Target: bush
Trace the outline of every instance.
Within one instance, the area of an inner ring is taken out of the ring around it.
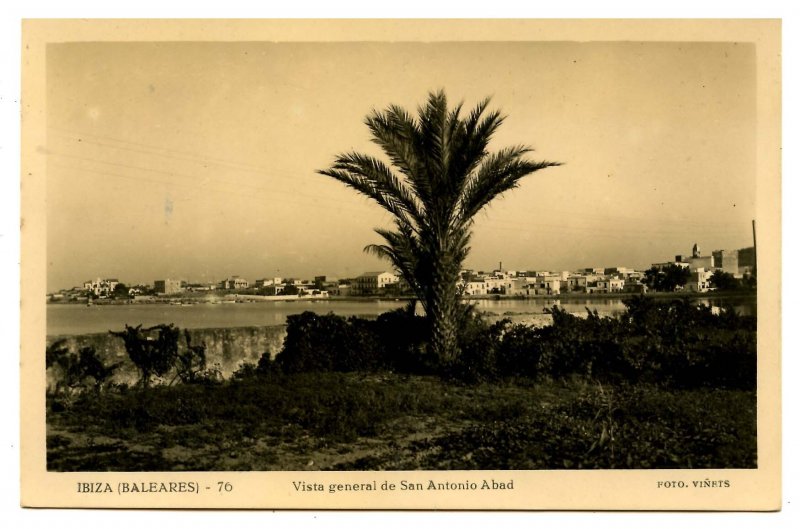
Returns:
[[[340,372],[390,370],[408,373],[427,374],[438,372],[439,367],[434,357],[427,352],[426,342],[427,324],[425,319],[417,316],[407,309],[400,309],[379,315],[375,321],[356,317],[344,318],[333,314],[321,315],[309,312],[287,317],[287,333],[282,350],[271,363],[268,357],[262,357],[257,370],[262,373],[269,372],[274,366],[286,373],[336,371]]]
[[[746,389],[755,389],[756,363],[756,325],[755,318],[737,315],[733,309],[724,310],[717,316],[709,306],[692,304],[688,299],[659,304],[639,300],[632,302],[636,310],[629,309],[631,330],[622,338],[630,342],[625,344],[629,350],[634,347],[640,350],[641,375],[654,382],[660,382],[677,387],[724,387]]]
[[[231,378],[234,380],[246,380],[254,378],[259,375],[259,370],[258,365],[250,363],[245,362],[240,365],[232,374]]]
[[[206,344],[192,345],[191,340],[191,336],[188,330],[184,329],[184,336],[188,347],[181,353],[176,346],[174,363],[177,371],[176,377],[185,383],[189,383],[208,380],[208,371],[206,368]]]
[[[427,338],[428,326],[425,318],[414,315],[413,306],[380,314],[374,323],[374,327],[386,367],[399,372],[423,374],[430,374],[438,372],[438,363],[436,358],[428,353],[427,346]]]
[[[299,315],[287,316],[287,333],[282,350],[276,357],[275,362],[285,373],[309,372],[373,370],[383,367],[384,363],[380,343],[376,334],[367,320],[354,317],[348,319],[332,314],[322,316],[307,311]]]
[[[552,325],[540,328],[502,321],[492,326],[474,322],[463,327],[461,344],[462,353],[453,372],[457,377],[469,381],[489,379],[498,376],[562,379],[576,376],[607,383],[643,381],[684,388],[719,387],[750,389],[755,387],[756,365],[756,318],[737,315],[731,308],[715,314],[710,307],[693,303],[687,299],[659,304],[648,298],[640,297],[626,301],[627,311],[617,317],[603,317],[589,310],[586,318],[581,318],[556,307],[549,311],[553,318]]]
[[[508,322],[506,320],[490,325],[477,313],[470,307],[465,312],[459,325],[459,332],[457,337],[460,353],[452,366],[443,366],[447,375],[468,383],[477,383],[496,379],[499,375],[497,360],[498,345],[502,334]]]
[[[153,377],[167,377],[170,385],[178,380],[185,384],[216,384],[223,381],[222,373],[218,365],[208,367],[206,361],[206,343],[192,344],[192,338],[189,330],[184,330],[185,348],[179,346],[180,329],[171,324],[163,324],[143,329],[141,324],[135,327],[126,325],[123,332],[108,331],[111,335],[119,337],[123,340],[127,354],[139,371],[139,384],[144,388],[149,387]]]
[[[97,355],[96,350],[91,346],[81,348],[77,354],[69,350],[65,340],[58,340],[46,348],[46,367],[59,371],[55,376],[57,381],[53,394],[58,400],[61,405],[68,404],[67,402],[74,394],[78,395],[89,389],[99,392],[110,380],[114,372],[120,367],[122,363],[117,363],[107,366],[103,362]]]
[[[591,359],[587,354],[585,343],[592,341],[592,336],[586,333],[592,330],[597,330],[595,326],[590,326],[582,319],[568,313],[555,305],[550,312],[553,319],[552,325],[541,329],[539,336],[538,345],[540,349],[539,358],[538,373],[551,378],[561,378],[571,375],[591,375],[590,365]]]
[[[140,384],[144,387],[148,387],[153,376],[165,376],[175,365],[178,360],[178,347],[179,329],[172,325],[160,325],[143,329],[141,324],[135,327],[125,326],[125,330],[121,332],[108,331],[112,335],[123,339],[126,351],[130,359],[136,366],[140,373]],[[155,338],[148,334],[152,331],[158,331]]]
[[[503,376],[536,378],[539,373],[542,352],[541,341],[541,329],[521,324],[510,324],[509,319],[499,323],[503,325],[500,343],[497,348],[496,356],[498,373]]]

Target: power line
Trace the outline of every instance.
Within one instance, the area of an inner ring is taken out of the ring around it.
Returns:
[[[112,148],[147,154],[152,154],[200,163],[206,162],[222,166],[227,166],[231,168],[262,174],[274,172],[267,168],[220,158],[203,156],[189,151],[171,149],[167,147],[153,145],[100,135],[73,131],[50,125],[49,129],[61,132],[62,136],[74,138],[83,143],[91,143]],[[90,140],[83,140],[84,137],[96,138],[116,143],[132,145],[140,149],[126,147]]]
[[[56,168],[75,171],[80,174],[89,173],[134,181],[140,181],[182,187],[194,190],[198,190],[197,186],[186,183],[176,182],[167,182],[157,179],[152,179],[141,176],[134,176],[80,167],[74,167],[63,165],[52,165]],[[211,191],[225,193],[239,197],[254,198],[254,194],[238,192],[234,189],[226,188],[221,188],[217,189],[210,189]],[[315,203],[303,202],[303,204],[308,205],[314,208],[321,208],[341,211],[344,209],[328,205],[324,202],[320,203]],[[297,194],[286,191],[278,191],[260,188],[257,190],[266,193],[280,192],[292,196]],[[352,213],[348,207],[347,212],[348,216],[352,216]],[[359,210],[366,211],[362,206]]]
[[[179,178],[189,179],[195,184],[182,184],[173,180],[151,179],[140,177],[133,177],[117,173],[103,172],[108,176],[140,180],[169,186],[176,185],[197,189],[207,187],[207,183],[198,183],[198,177],[175,172],[100,160],[50,151],[50,155],[82,161],[113,166],[137,171],[141,171]],[[236,183],[235,186],[240,188],[245,187],[257,191],[272,193],[278,193],[293,197],[303,197],[313,200],[324,200],[323,204],[330,202],[336,202],[345,204],[350,208],[360,209],[367,211],[366,207],[355,205],[351,201],[327,197],[323,199],[320,195],[311,195],[294,190],[285,190],[275,187],[267,187],[244,183]],[[211,178],[205,180],[213,180],[215,184],[228,186],[229,182]],[[77,171],[91,171],[90,169],[73,167],[68,168]],[[318,204],[314,206],[325,207]],[[222,188],[229,191],[229,188]]]

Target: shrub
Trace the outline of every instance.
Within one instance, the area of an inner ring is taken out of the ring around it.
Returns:
[[[71,398],[71,393],[79,394],[90,388],[98,392],[109,382],[114,372],[120,367],[121,362],[106,366],[98,356],[93,346],[82,347],[77,354],[69,350],[64,339],[55,342],[46,348],[46,367],[57,369],[56,378],[57,382],[53,395],[62,400]]]
[[[477,313],[470,307],[464,314],[460,322],[457,340],[460,351],[460,354],[451,366],[443,366],[447,375],[469,383],[476,383],[496,379],[498,375],[497,362],[497,351],[500,336],[506,324],[506,320],[490,325]]]
[[[582,353],[582,344],[588,338],[585,334],[586,330],[582,319],[569,313],[555,305],[550,312],[553,319],[553,324],[540,330],[539,337],[541,351],[538,372],[543,375],[555,378],[561,378],[574,374],[587,375],[587,358]]]
[[[234,380],[246,380],[254,378],[258,376],[259,372],[258,365],[250,363],[245,362],[245,363],[240,364],[238,368],[233,372],[231,378]]]
[[[626,312],[616,317],[601,317],[595,312],[588,312],[586,319],[574,316],[557,307],[552,308],[553,325],[539,329],[523,326],[512,326],[501,333],[497,353],[498,371],[504,375],[561,378],[572,376],[585,377],[603,382],[649,382],[684,388],[719,387],[750,389],[755,387],[756,363],[756,318],[739,316],[731,308],[715,315],[709,306],[695,304],[688,298],[660,304],[648,298],[640,297],[626,300]]]
[[[276,357],[275,362],[284,372],[291,373],[317,371],[354,371],[359,370],[370,371],[383,366],[382,352],[376,333],[371,329],[370,322],[354,317],[348,319],[332,314],[322,316],[307,311],[299,315],[287,316],[287,333],[282,350]]]
[[[173,325],[160,325],[143,329],[141,324],[135,327],[131,327],[126,324],[123,332],[108,331],[112,335],[123,339],[127,354],[140,372],[140,382],[143,387],[148,387],[152,376],[164,376],[174,367],[178,357],[178,346],[179,330]],[[157,335],[154,339],[148,333],[152,331],[157,331]]]
[[[501,339],[496,351],[497,370],[500,375],[518,377],[518,376],[534,378],[538,376],[542,352],[541,341],[541,329],[521,324],[511,324],[509,320],[503,320],[497,324],[502,326]]]
[[[379,344],[382,349],[383,360],[387,368],[406,373],[431,374],[438,371],[438,361],[434,355],[428,354],[427,345],[427,337],[428,325],[424,317],[414,316],[413,307],[409,306],[384,313],[378,316],[373,327],[376,331]]]
[[[188,347],[181,353],[176,347],[175,357],[176,377],[180,378],[181,382],[188,383],[195,382],[201,379],[208,378],[202,376],[206,370],[206,344],[203,342],[198,345],[192,345],[191,340],[191,336],[188,330],[184,329],[184,336]]]
[[[727,387],[745,389],[755,389],[756,361],[756,327],[754,318],[738,315],[730,308],[716,315],[709,306],[693,304],[689,299],[678,300],[668,303],[658,303],[636,299],[629,304],[626,319],[630,326],[623,338],[629,356],[637,355],[639,375],[651,381],[679,387]],[[639,353],[632,352],[635,347]]]
[[[149,387],[152,377],[165,377],[173,372],[170,385],[176,380],[186,383],[215,383],[222,380],[221,370],[217,367],[208,368],[206,364],[206,343],[193,344],[189,330],[184,330],[185,348],[179,348],[180,329],[171,324],[162,324],[142,329],[142,324],[135,327],[126,325],[123,332],[108,331],[112,335],[122,338],[127,354],[140,373],[139,382],[142,387]],[[151,334],[155,331],[156,335]]]

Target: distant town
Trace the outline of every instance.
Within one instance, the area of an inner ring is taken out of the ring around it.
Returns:
[[[462,296],[469,298],[504,296],[512,297],[557,296],[567,294],[644,294],[650,292],[680,292],[703,293],[719,290],[755,289],[756,253],[754,246],[735,250],[716,250],[704,255],[695,243],[689,255],[676,255],[673,260],[655,263],[647,270],[636,270],[624,267],[598,268],[583,268],[573,271],[505,270],[500,262],[498,268],[490,271],[461,270],[460,287]],[[401,276],[392,271],[368,271],[356,277],[338,279],[322,275],[309,278],[266,277],[252,281],[236,275],[214,283],[198,283],[176,278],[157,279],[151,284],[127,284],[116,278],[99,278],[87,281],[81,285],[47,294],[47,301],[55,303],[131,302],[154,302],[187,299],[200,301],[223,302],[362,297],[379,297],[396,298],[412,296],[412,291]]]

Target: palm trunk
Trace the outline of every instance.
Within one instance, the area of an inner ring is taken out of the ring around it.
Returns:
[[[428,316],[431,328],[431,348],[432,352],[443,366],[451,364],[455,361],[459,353],[457,338],[457,317],[458,301],[456,289],[456,278],[451,272],[447,263],[440,259],[434,265],[434,281],[430,291],[430,298],[428,304]]]

